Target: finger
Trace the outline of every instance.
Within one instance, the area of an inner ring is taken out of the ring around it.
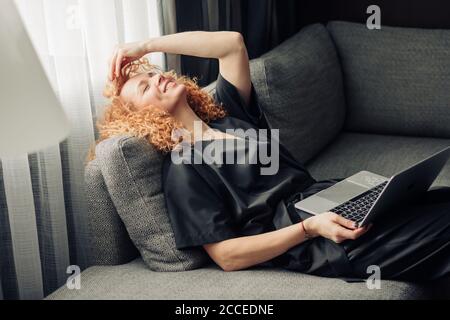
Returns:
[[[121,66],[123,58],[123,54],[124,55],[122,50],[119,50],[118,54],[117,55],[116,63],[115,68],[116,76],[119,77],[120,75]]]
[[[132,59],[128,57],[124,57],[122,60],[122,66],[124,66],[130,62],[131,60]]]
[[[357,231],[353,230],[350,230],[344,227],[340,226],[340,227],[337,233],[337,236],[344,239],[350,239],[352,240],[357,238]]]
[[[361,236],[366,233],[369,229],[369,227],[360,227],[362,228],[358,228],[352,231],[354,233],[355,237],[355,239],[359,238]]]
[[[109,65],[109,75],[112,81],[113,78],[114,79],[115,62],[117,57],[117,49],[115,49],[113,55],[111,57]]]
[[[355,230],[350,230],[343,227],[340,227],[340,228],[337,233],[337,236],[343,238],[351,240],[354,240],[358,238],[364,234],[368,231],[368,228],[364,227],[353,229]]]
[[[110,80],[113,80],[114,78],[115,63],[117,55],[117,50],[116,50],[113,55],[111,59],[110,60],[109,76]]]
[[[135,60],[137,60],[131,57],[125,57],[124,59],[123,57],[122,64],[121,68],[122,68],[130,63]]]
[[[336,222],[342,226],[349,229],[356,229],[356,224],[355,222],[345,218],[341,216],[336,214],[335,219]]]

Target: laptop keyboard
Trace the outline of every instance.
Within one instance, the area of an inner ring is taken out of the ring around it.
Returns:
[[[386,181],[381,184],[354,198],[330,210],[331,211],[342,216],[347,219],[360,223],[365,217],[374,203],[378,198],[381,192],[382,192],[388,181]]]

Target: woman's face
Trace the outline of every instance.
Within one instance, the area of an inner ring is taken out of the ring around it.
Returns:
[[[129,79],[122,88],[120,95],[125,102],[130,102],[139,109],[146,106],[151,105],[159,107],[168,112],[172,113],[182,100],[186,100],[186,87],[182,84],[176,83],[174,79],[169,77],[165,77],[161,74],[152,71],[152,72],[137,75]]]

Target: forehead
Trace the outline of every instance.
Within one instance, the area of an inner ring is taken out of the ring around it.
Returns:
[[[128,88],[126,87],[134,88],[138,85],[141,80],[144,80],[148,78],[150,74],[146,73],[141,73],[143,74],[139,74],[133,77],[132,77],[126,81],[123,87],[123,89]]]

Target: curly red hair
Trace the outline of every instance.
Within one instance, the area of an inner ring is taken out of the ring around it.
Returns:
[[[95,158],[95,148],[97,144],[106,139],[113,136],[123,134],[139,137],[143,137],[158,150],[166,153],[171,151],[179,141],[172,141],[172,130],[179,128],[183,128],[183,125],[172,117],[169,113],[161,109],[157,106],[147,106],[138,110],[132,103],[124,102],[120,96],[120,92],[123,86],[130,78],[142,73],[160,69],[156,66],[151,64],[145,57],[130,63],[123,67],[121,71],[121,76],[107,83],[103,95],[111,100],[109,105],[105,109],[102,118],[95,123],[99,132],[99,137],[90,148],[86,159],[87,163]],[[179,83],[184,84],[187,90],[187,102],[200,119],[207,123],[213,120],[225,117],[226,113],[223,107],[215,103],[214,99],[206,92],[198,86],[196,78],[191,79],[185,76],[178,76],[173,70],[168,72],[163,72],[164,76],[172,77]]]

